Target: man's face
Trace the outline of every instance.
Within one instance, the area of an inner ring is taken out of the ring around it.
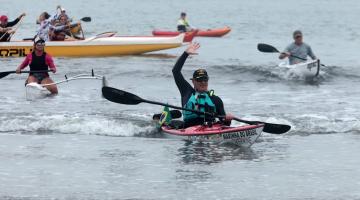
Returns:
[[[208,90],[208,79],[207,77],[203,77],[199,79],[194,79],[192,80],[194,87],[194,89],[198,92],[207,92]]]
[[[295,43],[300,44],[303,42],[303,38],[302,35],[298,34],[294,36]]]

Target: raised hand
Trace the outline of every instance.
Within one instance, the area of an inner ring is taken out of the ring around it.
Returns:
[[[200,48],[200,44],[196,42],[192,43],[191,42],[188,48],[187,48],[185,52],[186,52],[191,55],[196,55],[199,54],[195,51],[198,51],[196,50]]]

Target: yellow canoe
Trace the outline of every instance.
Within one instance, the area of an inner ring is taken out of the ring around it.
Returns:
[[[46,42],[45,51],[55,57],[103,57],[108,56],[131,55],[135,55],[155,51],[163,50],[182,46],[183,42],[184,34],[173,37],[163,37],[141,36],[114,36],[104,37],[101,35],[92,37],[84,40],[66,41],[50,41]],[[0,42],[0,57],[24,57],[32,51],[33,45],[33,41],[12,41],[10,42]]]

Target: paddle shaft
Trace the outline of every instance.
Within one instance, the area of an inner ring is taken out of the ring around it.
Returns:
[[[40,71],[20,71],[20,75],[22,73],[41,73],[52,72],[52,70],[42,70]],[[16,74],[16,71],[15,72]]]
[[[151,104],[165,106],[171,108],[182,110],[183,110],[199,114],[202,114],[210,116],[216,117],[216,115],[212,113],[207,112],[203,112],[196,110],[185,108],[177,106],[167,104],[159,102],[153,101],[142,99],[141,98],[142,102]]]
[[[0,72],[0,79],[7,76],[7,75],[16,73],[16,71],[6,71],[4,72]],[[45,70],[41,71],[22,71],[19,73],[42,73],[51,72],[51,70]]]

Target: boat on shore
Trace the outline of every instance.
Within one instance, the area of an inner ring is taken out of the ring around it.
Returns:
[[[111,56],[134,55],[174,48],[182,46],[185,34],[181,34],[177,36],[171,37],[136,36],[116,36],[113,34],[104,33],[99,35],[82,40],[51,41],[46,42],[45,51],[55,57],[102,57]],[[32,51],[33,45],[33,41],[11,41],[9,42],[0,42],[0,57],[24,57]]]

